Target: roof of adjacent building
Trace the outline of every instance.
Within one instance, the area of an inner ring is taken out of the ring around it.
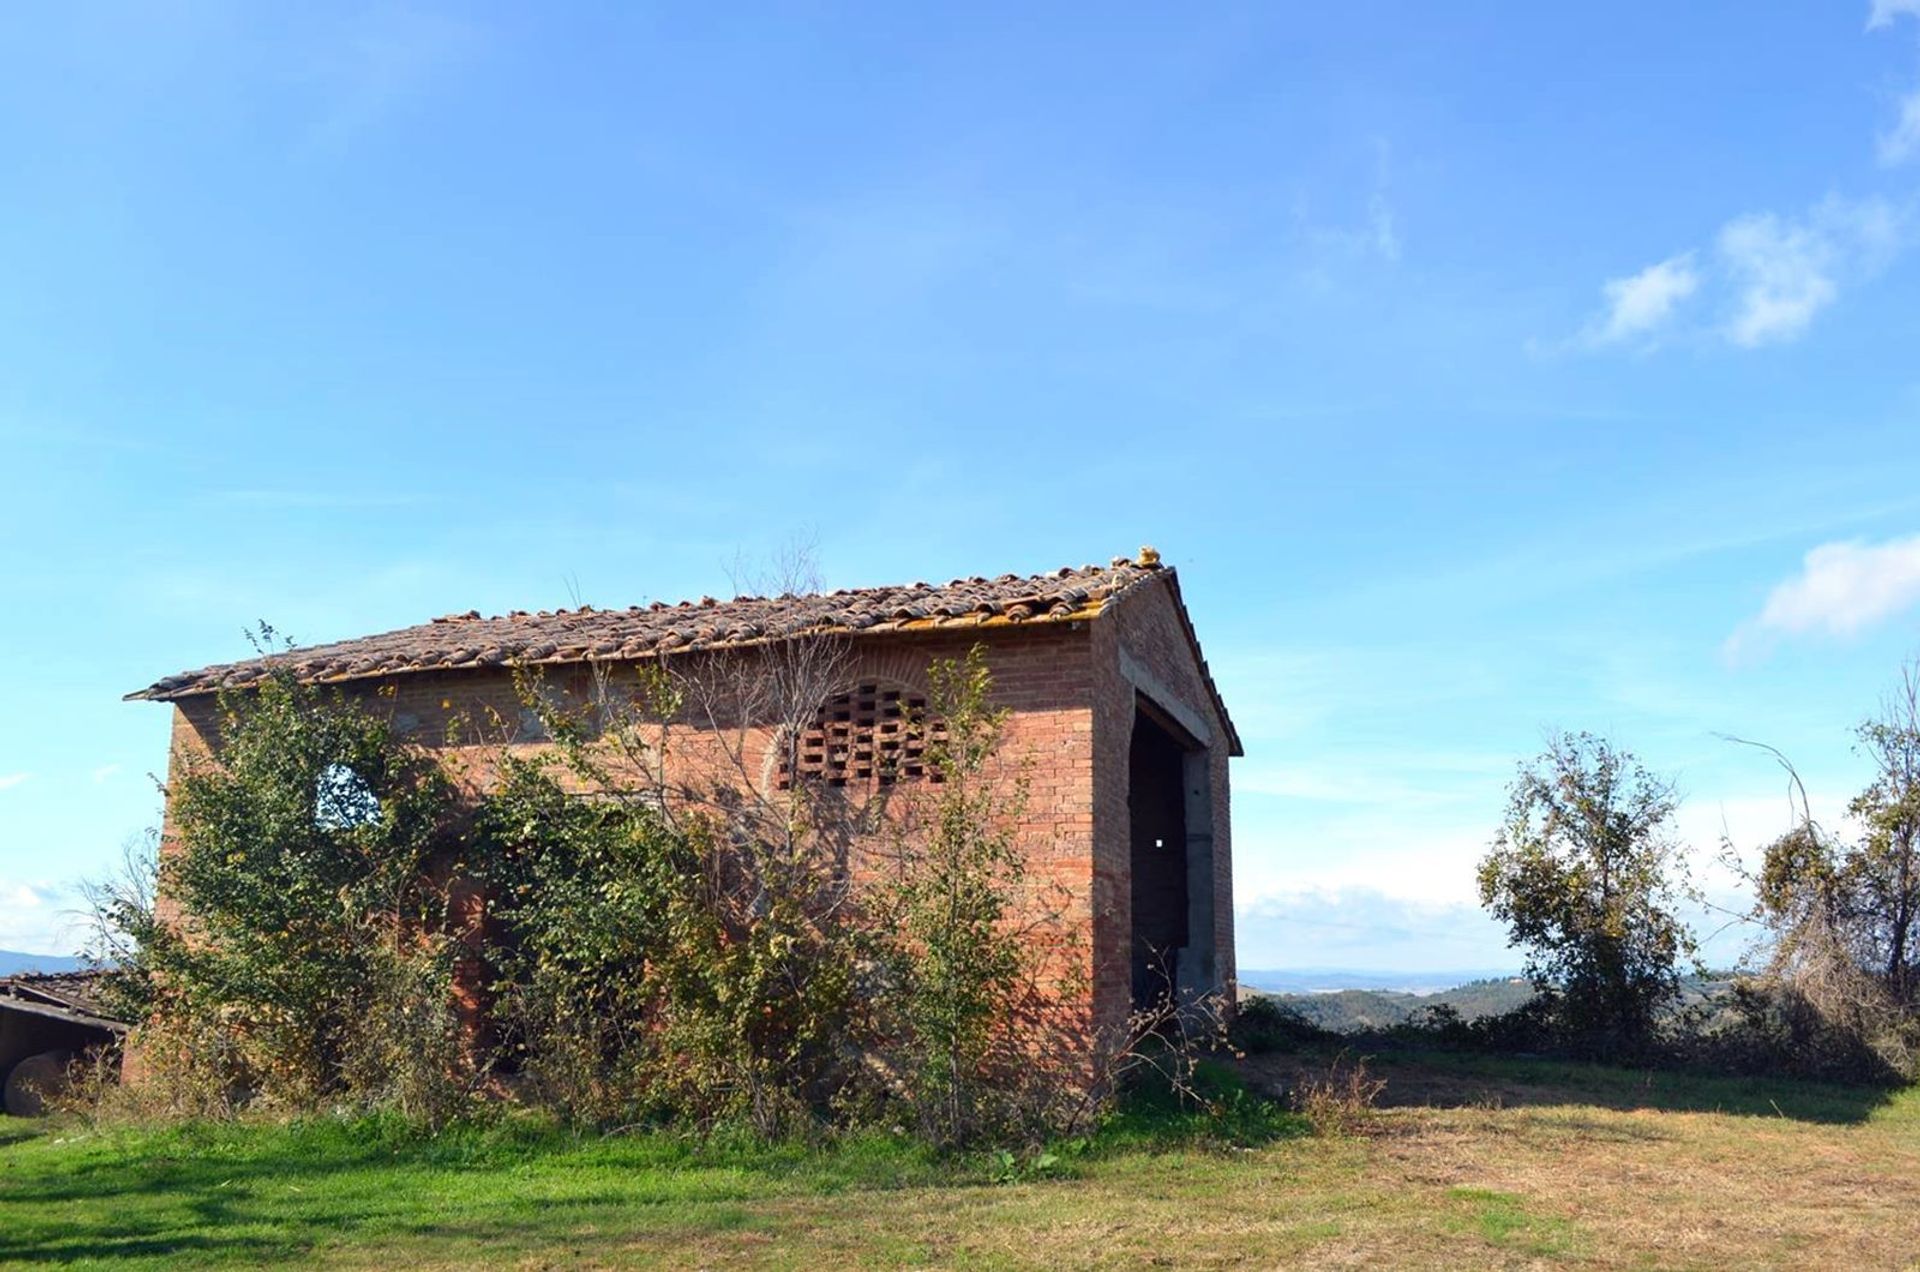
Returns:
[[[0,978],[0,1011],[15,1011],[61,1019],[117,1032],[128,1026],[110,1016],[100,998],[101,974],[96,972],[67,973],[23,973]]]
[[[1058,624],[1095,618],[1111,600],[1157,576],[1173,577],[1150,547],[1134,558],[1116,557],[1106,566],[1067,567],[1039,575],[959,578],[939,585],[925,583],[773,597],[745,596],[613,609],[577,608],[482,617],[474,610],[395,631],[286,651],[172,675],[126,697],[139,700],[169,701],[253,686],[284,670],[309,683],[333,683],[428,671],[642,659],[693,651],[737,648],[830,633],[859,635]],[[1200,669],[1223,720],[1226,714],[1202,660]]]

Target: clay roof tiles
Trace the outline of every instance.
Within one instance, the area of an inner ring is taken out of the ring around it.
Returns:
[[[128,698],[167,701],[253,685],[282,668],[309,682],[335,682],[425,670],[646,658],[664,653],[745,646],[812,634],[909,632],[954,627],[1057,623],[1095,617],[1107,601],[1163,572],[1157,553],[1145,548],[1138,559],[1115,558],[1110,565],[1066,568],[1039,575],[959,578],[948,583],[838,590],[830,593],[683,602],[608,610],[590,606],[484,618],[472,610],[391,632],[307,647],[165,677]]]

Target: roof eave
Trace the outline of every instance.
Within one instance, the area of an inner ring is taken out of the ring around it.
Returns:
[[[1023,629],[1089,621],[1098,617],[1107,601],[1093,601],[1069,611],[1014,618],[1004,614],[970,614],[916,618],[863,628],[830,627],[738,640],[653,649],[630,654],[571,656],[557,655],[541,658],[377,668],[342,674],[303,678],[305,683],[328,685],[449,671],[460,672],[547,666],[589,665],[596,663],[644,662],[670,655],[727,651],[758,648],[790,641],[832,636],[861,639],[955,631]],[[154,701],[172,703],[199,697],[211,697],[228,688],[242,690],[256,687],[267,678],[266,672],[237,683],[212,680],[212,673],[228,670],[233,664],[206,668],[205,678],[177,688],[168,688],[165,680],[124,695],[122,701]]]

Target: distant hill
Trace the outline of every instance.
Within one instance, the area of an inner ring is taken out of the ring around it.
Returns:
[[[0,950],[0,976],[31,972],[70,972],[81,969],[81,960],[73,957],[40,955],[14,951]]]
[[[1417,994],[1390,990],[1347,989],[1321,993],[1290,993],[1270,995],[1319,1027],[1338,1032],[1384,1029],[1403,1022],[1422,1009],[1442,1004],[1453,1007],[1465,1020],[1503,1013],[1524,1004],[1534,992],[1523,978],[1502,977],[1477,980],[1436,993]]]
[[[1284,969],[1238,969],[1237,978],[1240,986],[1273,994],[1317,994],[1342,990],[1377,990],[1419,995],[1437,993],[1478,981],[1504,979],[1518,974],[1510,968],[1454,968],[1418,971],[1364,971],[1334,967],[1303,967]]]
[[[1336,1032],[1356,1032],[1383,1029],[1404,1022],[1426,1007],[1444,1004],[1453,1008],[1466,1020],[1505,1013],[1525,1004],[1533,995],[1532,987],[1524,978],[1504,975],[1473,980],[1435,993],[1417,993],[1380,989],[1349,989],[1304,993],[1267,993],[1257,988],[1252,991],[1280,1002],[1317,1026]],[[1731,973],[1718,972],[1681,978],[1679,1007],[1692,1006],[1720,996],[1731,990]]]

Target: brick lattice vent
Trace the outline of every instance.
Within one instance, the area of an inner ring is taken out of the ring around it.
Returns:
[[[925,696],[900,687],[865,681],[849,691],[832,696],[820,707],[811,725],[800,735],[791,766],[783,762],[779,780],[780,789],[790,789],[794,774],[835,787],[874,788],[920,779],[938,782],[941,777],[925,756],[928,742],[944,735],[940,721],[928,719]]]

